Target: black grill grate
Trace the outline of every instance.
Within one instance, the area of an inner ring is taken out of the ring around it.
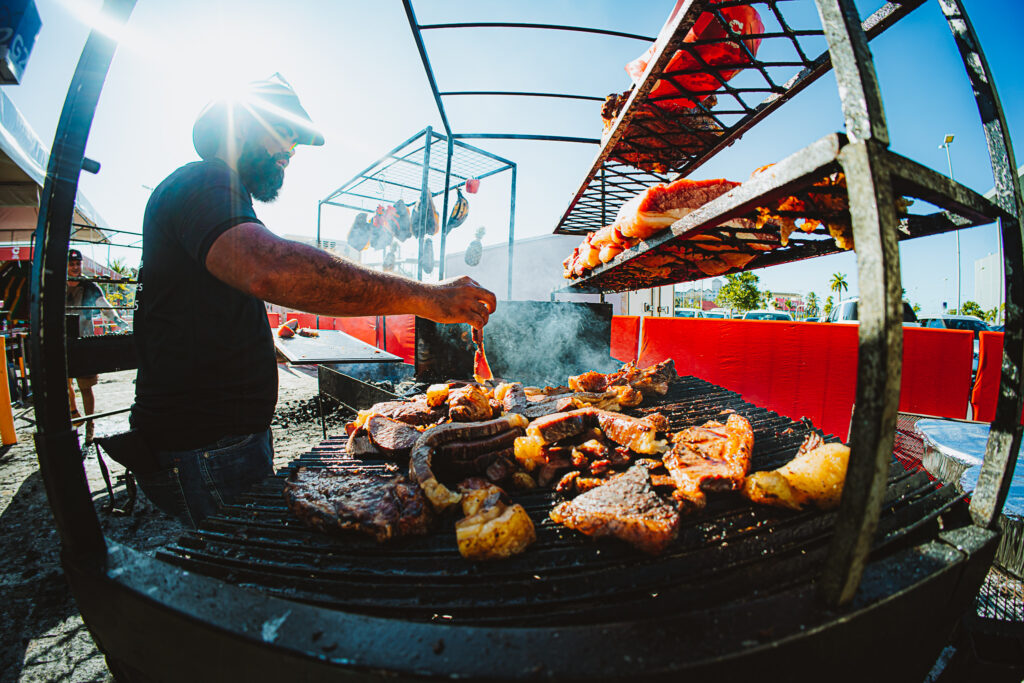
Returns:
[[[413,620],[515,626],[563,625],[677,614],[682,610],[700,610],[726,601],[781,590],[812,580],[819,570],[834,526],[835,513],[792,512],[751,505],[736,494],[711,495],[706,511],[684,519],[678,539],[662,557],[650,558],[615,540],[594,541],[555,524],[546,517],[557,494],[545,490],[511,494],[514,501],[524,504],[537,528],[537,542],[524,554],[498,563],[469,563],[457,554],[452,520],[442,520],[433,534],[382,545],[356,536],[334,537],[310,530],[287,511],[282,494],[283,481],[295,467],[387,467],[385,463],[356,461],[345,457],[343,437],[326,440],[245,497],[159,553],[160,558],[192,571],[286,598],[351,612]],[[749,419],[755,431],[754,469],[773,469],[792,457],[811,427],[745,402],[736,394],[692,377],[677,381],[660,406],[639,412],[662,411],[676,430],[736,411]],[[935,534],[937,518],[957,507],[960,499],[919,473],[908,472],[893,462],[875,552],[882,555]]]

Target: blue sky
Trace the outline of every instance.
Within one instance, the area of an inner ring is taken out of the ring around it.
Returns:
[[[99,176],[83,176],[82,189],[112,228],[138,230],[150,188],[178,166],[195,159],[190,125],[205,102],[226,86],[282,72],[328,137],[324,148],[299,148],[278,202],[256,208],[269,227],[280,234],[315,234],[317,201],[418,130],[441,125],[400,0],[275,2],[256,0],[139,0],[111,69],[86,152],[104,165]],[[937,4],[932,0],[873,43],[893,150],[946,173],[946,156],[938,146],[946,132],[957,136],[951,148],[955,177],[981,193],[993,182],[978,114],[954,44]],[[483,29],[426,33],[426,42],[441,89],[533,90],[603,96],[630,86],[623,65],[647,48],[636,40],[555,32]],[[36,0],[44,24],[22,84],[5,90],[46,144],[50,143],[74,67],[99,3],[95,0]],[[504,2],[414,1],[421,24],[450,21],[515,21],[584,25],[655,36],[674,5],[673,1],[557,0]],[[579,144],[488,140],[473,143],[518,163],[516,235],[529,237],[550,233],[593,159],[597,147]],[[843,125],[833,75],[823,78],[690,177],[725,177],[742,181],[756,167],[782,158]],[[449,98],[446,103],[453,130],[463,133],[531,133],[599,137],[599,104],[551,100]],[[965,0],[994,73],[1012,133],[1020,144],[1024,91],[1019,52],[1005,27],[1024,25],[1024,2]],[[902,244],[903,281],[910,299],[929,312],[956,298],[954,236],[949,234]],[[843,254],[759,271],[763,285],[774,291],[817,292],[823,299],[831,273],[843,271],[856,294],[855,255]],[[508,224],[508,173],[485,180],[471,204],[469,221],[451,236],[450,249],[463,250],[478,225],[488,227],[485,243],[504,241]],[[998,249],[994,228],[989,226],[961,232],[962,297],[973,298],[974,260]],[[354,215],[344,210],[327,210],[322,224],[325,237],[343,239]],[[857,2],[863,13],[876,3]],[[134,260],[135,252],[112,253]]]

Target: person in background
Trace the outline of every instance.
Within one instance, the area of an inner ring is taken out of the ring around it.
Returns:
[[[88,337],[96,335],[93,319],[96,312],[116,325],[118,329],[122,329],[128,325],[115,311],[98,286],[93,282],[81,279],[83,258],[81,252],[75,248],[68,251],[68,264],[67,268],[68,282],[66,302],[69,314],[79,316],[79,337]],[[92,415],[95,407],[93,388],[98,383],[98,375],[68,378],[68,389],[72,420],[84,416],[78,411],[74,386],[75,381],[81,393],[84,415]],[[85,443],[91,443],[93,438],[93,420],[87,420],[85,424]]]
[[[273,337],[264,302],[326,316],[414,314],[439,322],[484,325],[497,304],[494,295],[466,276],[431,284],[368,269],[316,248],[276,236],[256,216],[252,199],[271,203],[277,196],[296,146],[325,144],[289,83],[278,75],[252,84],[235,98],[214,101],[201,112],[193,127],[193,144],[201,159],[175,170],[152,192],[144,214],[142,263],[133,325],[139,365],[131,424],[149,464],[134,468],[140,486],[155,506],[193,525],[273,472],[271,423],[277,399],[278,374]]]

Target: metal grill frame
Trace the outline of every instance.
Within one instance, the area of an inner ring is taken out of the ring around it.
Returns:
[[[40,467],[60,538],[65,571],[90,631],[122,671],[146,666],[168,676],[221,680],[243,676],[272,681],[295,678],[297,666],[309,680],[337,680],[339,672],[356,677],[384,675],[418,678],[443,669],[484,678],[544,678],[564,670],[567,678],[587,671],[565,665],[602,664],[609,653],[598,649],[593,660],[566,661],[565,653],[591,654],[603,642],[621,643],[639,657],[653,644],[647,622],[622,623],[594,638],[593,630],[559,630],[557,654],[539,650],[555,637],[550,629],[494,630],[411,624],[338,613],[255,594],[241,587],[194,576],[105,540],[91,499],[66,399],[66,343],[63,332],[65,267],[74,201],[92,117],[116,44],[95,30],[87,39],[58,124],[42,196],[33,273],[32,375],[38,431],[35,438]],[[801,587],[780,604],[746,603],[715,613],[735,624],[760,624],[799,603],[818,614],[822,627],[745,651],[743,642],[726,638],[718,655],[701,662],[698,673],[720,676],[761,672],[773,665],[817,681],[816,669],[792,670],[809,643],[839,677],[849,676],[869,659],[850,645],[851,628],[861,624],[859,644],[873,653],[883,651],[887,634],[870,626],[881,623],[919,644],[942,637],[942,625],[959,616],[981,584],[999,536],[991,529],[1005,497],[1020,443],[1024,298],[1024,250],[1018,217],[1024,212],[1006,123],[976,36],[959,0],[939,0],[962,55],[976,95],[996,174],[996,203],[1006,214],[999,219],[1006,251],[1007,316],[1002,386],[981,476],[969,509],[975,524],[941,533],[939,541],[912,548],[897,560],[877,566],[864,563],[876,526],[892,446],[899,375],[901,309],[895,232],[897,228],[884,152],[887,136],[864,32],[850,0],[816,0],[829,39],[831,56],[845,90],[844,109],[850,141],[841,160],[850,182],[852,220],[858,245],[862,314],[853,453],[829,565],[817,585]],[[104,11],[126,20],[135,0],[106,0]],[[493,669],[490,653],[504,653],[518,668]],[[345,634],[344,648],[318,645],[326,634]],[[692,633],[692,622],[662,624],[671,633]],[[913,614],[925,608],[943,613],[922,624]],[[667,637],[656,644],[679,648],[679,640]],[[678,672],[665,670],[650,677],[673,678]],[[301,626],[283,628],[290,617]],[[819,588],[825,603],[812,599]]]

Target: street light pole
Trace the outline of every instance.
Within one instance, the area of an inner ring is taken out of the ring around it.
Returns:
[[[956,288],[957,314],[961,314],[961,266],[960,243],[960,230],[955,230],[956,254]],[[950,180],[954,179],[951,161],[949,146],[954,139],[954,135],[948,133],[944,138],[944,142],[938,147],[945,148],[946,153]]]

